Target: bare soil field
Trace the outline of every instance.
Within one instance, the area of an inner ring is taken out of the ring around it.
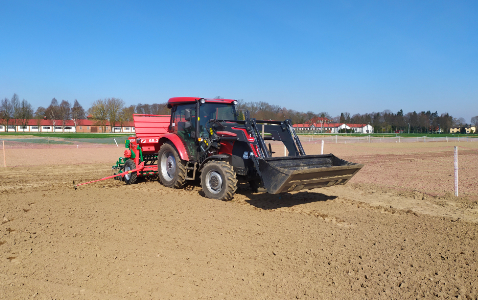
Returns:
[[[101,178],[111,174],[111,167],[124,150],[120,147],[53,147],[45,149],[6,148],[7,167],[0,170],[0,299],[413,299],[478,299],[478,184],[478,143],[438,143],[374,144],[325,144],[325,152],[366,166],[346,185],[278,195],[252,192],[246,184],[241,184],[233,201],[225,202],[205,198],[197,181],[180,190],[167,189],[152,178],[131,186],[112,179],[73,189],[73,184]],[[454,197],[453,145],[459,145],[460,197]],[[320,154],[320,143],[303,141],[307,154]],[[272,145],[277,154],[284,154],[280,145]]]

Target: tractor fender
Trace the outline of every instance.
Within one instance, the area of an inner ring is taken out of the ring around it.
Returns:
[[[214,155],[210,156],[203,161],[198,169],[200,172],[206,164],[210,161],[214,161],[212,160],[219,161],[226,161],[230,163],[230,160],[231,156],[226,154],[217,154],[219,155]]]
[[[159,147],[166,142],[171,142],[177,150],[182,160],[189,161],[189,159],[187,151],[182,141],[177,135],[173,133],[169,133],[162,136],[158,142],[159,142]]]

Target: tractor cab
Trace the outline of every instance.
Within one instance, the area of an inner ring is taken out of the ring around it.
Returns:
[[[226,120],[233,121],[237,120],[237,114],[235,108],[236,100],[228,99],[211,99],[188,97],[171,98],[168,102],[168,108],[171,108],[171,116],[170,131],[180,137],[186,148],[190,160],[199,161],[204,155],[204,151],[209,148],[210,138],[212,134],[211,128],[213,123],[218,120]]]

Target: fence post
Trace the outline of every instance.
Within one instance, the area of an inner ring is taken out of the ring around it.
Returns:
[[[322,140],[321,150],[321,154],[325,153],[324,152],[324,140]]]
[[[458,148],[456,145],[454,148],[454,168],[455,186],[455,196],[458,197]]]
[[[3,150],[4,162],[4,166],[6,169],[6,158],[5,149],[5,145],[4,141],[2,141],[3,145]]]

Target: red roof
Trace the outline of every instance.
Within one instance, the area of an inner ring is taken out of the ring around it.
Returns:
[[[352,128],[362,128],[368,125],[366,124],[345,124],[348,126]]]

